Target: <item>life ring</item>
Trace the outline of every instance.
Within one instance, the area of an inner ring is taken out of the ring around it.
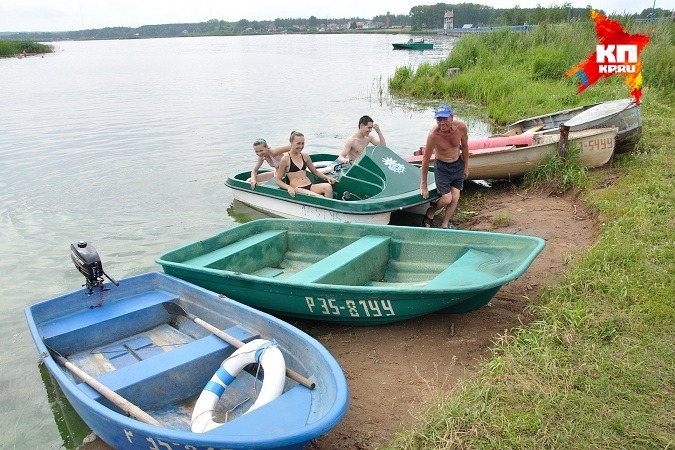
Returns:
[[[230,356],[224,360],[218,370],[204,388],[195,405],[191,422],[191,431],[197,433],[205,433],[224,424],[213,421],[215,406],[223,394],[227,386],[231,384],[242,369],[248,365],[254,363],[261,364],[264,371],[263,385],[255,402],[244,414],[248,413],[268,403],[281,395],[285,384],[285,375],[286,369],[284,357],[274,340],[256,339],[244,345],[238,349]]]

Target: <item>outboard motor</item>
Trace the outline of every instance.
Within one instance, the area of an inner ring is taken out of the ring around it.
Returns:
[[[71,258],[78,270],[86,279],[85,285],[88,290],[88,295],[92,295],[94,286],[96,286],[103,291],[103,276],[107,277],[114,285],[119,286],[118,282],[104,272],[99,255],[93,246],[85,241],[79,241],[75,244],[71,244]]]

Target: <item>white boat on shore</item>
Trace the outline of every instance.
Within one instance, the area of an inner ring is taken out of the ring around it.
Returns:
[[[558,145],[560,138],[560,134],[534,134],[532,140],[532,144],[523,146],[511,145],[492,147],[475,148],[470,150],[470,163],[469,180],[488,179],[512,179],[521,177],[557,152]],[[576,146],[580,147],[579,160],[588,168],[600,167],[608,162],[613,154],[617,132],[617,128],[600,128],[570,132],[568,137],[569,147]],[[406,158],[409,163],[420,165],[424,155],[414,155]]]
[[[615,148],[616,153],[628,152],[634,148],[641,135],[642,127],[642,117],[640,108],[632,98],[627,98],[583,106],[532,117],[510,124],[504,136],[524,134],[558,134],[560,125],[570,126],[570,131],[578,131],[595,128],[611,128],[615,126],[618,130]]]

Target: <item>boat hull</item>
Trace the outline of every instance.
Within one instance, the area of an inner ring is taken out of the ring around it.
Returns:
[[[491,139],[482,140],[480,147],[470,150],[470,165],[469,180],[492,179],[515,179],[525,175],[547,159],[557,153],[559,134],[539,134],[532,136],[532,145],[519,146],[513,145],[498,147],[490,147],[486,141]],[[605,164],[611,159],[615,145],[617,128],[604,128],[570,132],[568,141],[570,146],[580,146],[579,160],[587,168],[599,167]],[[406,159],[413,164],[421,164],[422,155],[414,155]],[[495,138],[495,145],[506,142],[504,137]]]
[[[233,189],[235,199],[253,208],[279,217],[348,222],[387,224],[393,211],[405,210],[428,202],[437,197],[433,176],[428,178],[429,188],[429,198],[425,199],[420,195],[419,184],[421,177],[419,169],[386,147],[380,146],[374,147],[370,146],[365,149],[363,155],[355,161],[353,165],[337,165],[342,167],[337,173],[329,174],[337,180],[333,186],[333,198],[300,194],[291,197],[286,190],[279,188],[274,179],[252,189],[247,179],[251,172],[243,172],[230,177],[226,180],[226,185]],[[311,156],[313,163],[329,165],[335,161],[337,155],[315,154]],[[308,172],[308,177],[315,183],[314,175]]]
[[[515,134],[520,134],[530,130],[544,131],[549,130],[557,131],[560,125],[586,110],[598,105],[600,103],[594,103],[573,108],[562,110],[555,112],[526,118],[508,125],[507,132],[511,131]]]
[[[565,125],[570,127],[570,131],[577,131],[591,128],[610,127],[616,127],[618,130],[615,149],[615,153],[624,153],[632,150],[635,146],[641,136],[642,130],[642,118],[640,106],[635,103],[634,99],[621,99],[616,101],[605,102],[585,110],[564,123]]]
[[[340,222],[353,222],[379,224],[388,224],[390,220],[391,212],[385,212],[369,214],[354,214],[346,212],[337,211],[278,198],[261,195],[247,190],[233,189],[233,193],[234,199],[246,204],[255,209],[274,216],[295,219],[324,220]]]
[[[630,98],[597,103],[529,118],[510,124],[506,134],[520,134],[528,131],[537,133],[550,134],[559,134],[559,127],[563,124],[570,127],[570,131],[578,131],[595,128],[618,128],[615,147],[615,153],[622,153],[632,151],[641,136],[642,128],[642,117],[640,107]]]
[[[543,241],[537,238],[468,231],[414,228],[408,227],[271,219],[263,219],[238,226],[212,237],[164,254],[156,260],[167,273],[276,315],[357,325],[375,325],[394,322],[450,308],[460,311],[475,309],[485,305],[501,286],[521,274],[544,247]]]
[[[89,296],[82,290],[29,306],[25,311],[29,327],[45,366],[81,418],[101,438],[115,449],[144,449],[153,448],[198,449],[305,448],[311,441],[336,425],[346,411],[348,399],[347,385],[339,365],[323,346],[307,335],[284,322],[233,301],[164,274],[152,273],[120,280],[120,287],[105,285],[108,290]],[[163,306],[164,302],[177,303],[190,312],[245,343],[259,337],[276,340],[288,366],[317,384],[314,391],[286,378],[283,394],[278,398],[248,414],[242,413],[255,398],[255,385],[262,383],[253,375],[242,371],[227,389],[219,404],[216,417],[231,408],[234,418],[208,433],[190,432],[190,418],[196,398],[219,366],[236,348],[184,317],[173,317]],[[76,378],[50,355],[50,350],[63,356],[101,383],[148,413],[163,425],[158,427],[128,417],[90,386]],[[240,411],[234,407],[243,401]]]
[[[433,49],[433,43],[427,42],[415,42],[409,43],[392,43],[393,48],[401,50],[401,49],[412,50],[422,50]]]
[[[532,146],[494,149],[485,149],[477,152],[470,156],[470,179],[506,179],[522,177],[542,163],[548,158],[556,154],[558,149],[559,135],[545,135],[538,138]],[[580,147],[579,161],[587,168],[594,168],[602,166],[610,160],[614,150],[616,133],[616,128],[596,129],[569,133],[569,145]]]

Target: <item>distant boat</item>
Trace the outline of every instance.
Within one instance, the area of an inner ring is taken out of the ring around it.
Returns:
[[[378,325],[404,320],[442,310],[454,313],[466,312],[485,306],[502,286],[523,274],[545,245],[542,239],[527,236],[459,230],[430,229],[415,227],[282,219],[260,219],[228,229],[221,233],[169,252],[156,259],[166,273],[235,299],[250,306],[279,315],[354,325]]]
[[[547,158],[556,153],[560,136],[556,134],[523,134],[515,136],[502,136],[480,139],[469,143],[469,180],[486,179],[511,179],[521,177],[535,168]],[[579,157],[580,161],[588,168],[592,168],[601,166],[608,162],[613,154],[617,128],[600,128],[569,132],[568,142],[570,146],[579,146],[581,150]],[[424,155],[417,153],[405,159],[412,164],[420,165]],[[429,168],[433,171],[433,163]],[[435,155],[431,155],[432,162]]]
[[[634,148],[641,135],[642,129],[642,117],[640,108],[633,99],[629,98],[587,105],[524,119],[509,125],[507,131],[504,135],[527,133],[543,133],[547,134],[558,133],[560,125],[570,126],[570,131],[577,131],[594,128],[607,128],[616,127],[618,131],[615,149],[617,153],[628,152]]]
[[[401,49],[420,50],[433,49],[433,42],[427,42],[423,39],[418,40],[414,42],[411,38],[409,41],[402,43],[392,43],[394,49]]]
[[[266,449],[271,448],[302,449],[335,426],[346,412],[349,395],[343,371],[329,352],[314,339],[287,323],[222,296],[161,273],[150,273],[119,280],[119,286],[103,284],[90,296],[85,288],[32,305],[24,309],[29,329],[44,364],[84,422],[106,443],[116,449]],[[259,362],[264,368],[264,379],[256,371],[238,370],[250,362]]]
[[[333,186],[334,197],[330,198],[301,194],[291,197],[286,190],[280,188],[273,179],[252,189],[247,179],[250,175],[250,170],[228,177],[225,184],[233,190],[235,199],[256,209],[279,217],[366,223],[388,224],[392,212],[410,208],[430,201],[421,196],[419,188],[420,178],[419,168],[407,163],[405,159],[384,146],[369,146],[353,164],[339,164],[331,166],[338,171],[333,175],[337,181]],[[310,156],[316,166],[322,166],[328,169],[335,161],[338,155],[328,154],[315,154]],[[429,199],[437,197],[434,179],[430,178]],[[313,174],[306,172],[311,181],[316,182]]]

